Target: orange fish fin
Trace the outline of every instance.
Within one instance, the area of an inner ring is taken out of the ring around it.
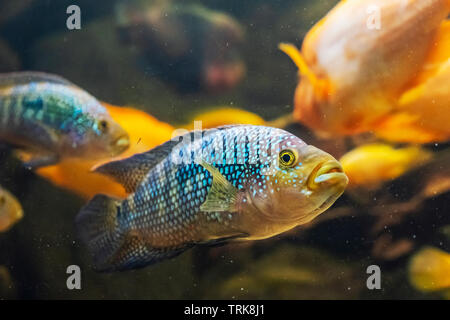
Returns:
[[[450,20],[444,20],[437,31],[428,54],[425,60],[421,71],[416,78],[411,84],[413,86],[423,83],[427,80],[435,75],[439,70],[441,66],[449,60],[450,44]]]
[[[380,138],[393,142],[406,143],[428,143],[434,141],[441,141],[443,138],[441,134],[422,128],[420,125],[418,116],[410,114],[406,112],[400,112],[387,117],[379,123],[374,130],[375,135]]]
[[[279,49],[287,55],[288,55],[298,68],[300,75],[306,77],[310,83],[311,83],[315,90],[316,94],[322,96],[326,95],[329,91],[329,82],[323,79],[319,79],[308,66],[302,54],[298,48],[292,44],[286,43],[280,43],[278,46]]]
[[[422,85],[418,85],[418,86],[412,88],[403,93],[399,98],[397,106],[401,109],[413,102],[417,100],[419,97],[423,96],[425,89],[426,91],[426,86]]]

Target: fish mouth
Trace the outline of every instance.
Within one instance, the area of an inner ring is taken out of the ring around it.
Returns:
[[[328,209],[342,194],[344,190],[342,190],[331,195],[324,201],[323,201],[321,205],[315,209],[308,215],[308,220],[306,221],[310,221],[312,220],[320,214]]]
[[[130,145],[130,140],[128,136],[126,135],[118,138],[112,142],[112,147],[116,154],[118,154],[126,150]]]
[[[308,178],[307,185],[309,189],[313,190],[317,188],[323,184],[332,185],[341,184],[345,187],[348,183],[348,179],[344,172],[342,167],[338,161],[334,160],[331,160],[326,162],[318,164],[312,171]]]

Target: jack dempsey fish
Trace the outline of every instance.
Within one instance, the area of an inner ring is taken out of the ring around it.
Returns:
[[[112,271],[139,268],[177,255],[197,244],[215,244],[233,240],[253,240],[269,238],[310,221],[331,206],[343,192],[348,182],[339,162],[327,153],[307,144],[297,137],[283,130],[264,126],[238,125],[200,131],[187,132],[145,153],[135,155],[127,159],[105,164],[94,170],[112,177],[124,185],[130,194],[124,201],[97,194],[80,212],[76,220],[77,230],[94,258],[94,268],[100,271]]]
[[[0,141],[24,148],[32,154],[32,159],[25,164],[29,167],[38,167],[56,163],[62,158],[88,158],[93,159],[118,155],[129,147],[129,138],[127,133],[112,119],[107,111],[93,96],[66,80],[58,76],[36,72],[19,72],[0,75]]]

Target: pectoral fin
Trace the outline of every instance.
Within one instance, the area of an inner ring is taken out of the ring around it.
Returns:
[[[205,169],[207,169],[212,176],[212,185],[205,201],[201,206],[200,209],[205,212],[221,212],[223,211],[234,212],[238,209],[236,207],[238,190],[221,174],[217,168],[203,161],[201,164]]]
[[[33,153],[32,157],[23,162],[24,167],[30,170],[34,170],[38,168],[53,165],[59,162],[60,159],[58,155],[54,154],[38,154],[34,155]],[[20,153],[16,152],[16,154],[20,159],[21,157]]]

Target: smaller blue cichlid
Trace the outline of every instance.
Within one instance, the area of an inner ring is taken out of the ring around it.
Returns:
[[[108,163],[98,167],[96,171],[113,177],[131,193],[124,201],[97,194],[80,212],[76,220],[77,228],[80,236],[94,257],[94,268],[100,271],[111,271],[138,268],[175,256],[196,244],[212,244],[235,240],[253,240],[269,238],[310,221],[331,206],[343,192],[348,182],[339,162],[327,153],[305,143],[297,137],[283,130],[264,126],[238,125],[191,132],[175,138],[145,153],[135,155],[127,159]]]
[[[23,148],[32,155],[32,159],[25,165],[33,168],[57,163],[62,158],[81,158],[96,159],[118,155],[128,148],[129,144],[128,134],[110,116],[106,109],[90,94],[68,81],[58,76],[39,72],[19,72],[13,73],[0,74],[0,141],[9,144]]]

